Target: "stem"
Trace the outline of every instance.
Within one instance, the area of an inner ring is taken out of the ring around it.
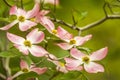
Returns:
[[[6,79],[6,76],[0,73],[0,77],[4,79]]]
[[[6,70],[8,78],[10,75],[11,77],[11,71],[9,65],[10,58],[6,58],[5,61],[6,62],[2,64],[4,64],[5,71]]]
[[[23,0],[21,0],[21,8],[24,9],[23,4]]]
[[[11,7],[11,5],[6,1],[8,0],[3,0],[5,4],[9,7]]]
[[[12,80],[13,79],[24,73],[25,72],[20,71],[16,73],[12,76]]]

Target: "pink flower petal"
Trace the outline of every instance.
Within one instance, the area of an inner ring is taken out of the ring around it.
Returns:
[[[44,16],[45,17],[41,17],[40,16],[39,21],[51,34],[52,30],[54,30],[55,28],[55,27],[52,21],[48,19],[48,18]]]
[[[59,26],[57,30],[58,32],[58,37],[62,39],[63,40],[68,41],[73,38],[73,35],[69,33],[61,27]]]
[[[45,49],[40,46],[37,46],[33,45],[29,50],[33,56],[40,57],[44,56],[49,53],[45,50]]]
[[[106,46],[105,48],[103,48],[95,52],[93,52],[90,56],[91,60],[95,61],[93,60],[97,61],[95,60],[101,60],[102,59],[107,55],[108,49]]]
[[[35,17],[38,13],[40,8],[39,3],[36,3],[33,8],[33,9],[27,12],[26,18],[29,19]]]
[[[18,44],[22,45],[25,40],[25,39],[21,37],[11,33],[7,32],[7,38],[12,42],[16,44]]]
[[[44,16],[50,12],[51,11],[45,10],[41,10],[39,13],[40,16]]]
[[[78,46],[84,44],[86,42],[91,39],[92,35],[86,35],[88,36],[82,37],[78,36],[74,38],[76,41],[76,45]]]
[[[68,50],[72,48],[74,46],[69,44],[70,43],[58,43],[57,45],[61,48],[65,50]]]
[[[18,8],[17,11],[17,16],[26,16],[26,11],[20,8]]]
[[[59,4],[59,0],[44,0],[45,3],[49,3],[54,5],[58,5]]]
[[[90,64],[84,64],[84,66],[85,70],[89,73],[95,73],[100,72],[104,72],[104,69],[102,65],[92,62],[88,63]]]
[[[37,25],[37,23],[27,20],[24,22],[19,22],[19,27],[21,31],[26,31],[32,27]]]
[[[10,9],[9,14],[12,15],[17,15],[17,6],[12,6]]]
[[[29,69],[29,67],[27,63],[23,60],[21,60],[20,63],[20,68],[23,69]]]
[[[32,44],[33,43],[36,44],[37,43],[41,43],[39,42],[43,41],[44,37],[44,33],[42,31],[38,31],[38,28],[33,30],[27,35],[27,40],[30,40]]]
[[[12,22],[11,23],[1,28],[0,29],[1,30],[7,30],[14,26],[14,25],[18,23],[18,21],[16,20]]]
[[[79,60],[77,60],[70,58],[65,58],[66,66],[67,69],[69,70],[73,70],[77,69],[78,66],[82,64],[83,63]]]
[[[21,52],[25,55],[28,55],[29,53],[28,49],[24,46],[15,44],[13,45]]]
[[[85,54],[75,48],[72,48],[70,51],[71,56],[75,58],[76,59],[80,60],[84,55],[85,57]]]
[[[46,67],[42,68],[41,68],[33,67],[35,68],[31,68],[30,70],[37,73],[39,75],[40,75],[46,72],[47,70],[47,68]]]

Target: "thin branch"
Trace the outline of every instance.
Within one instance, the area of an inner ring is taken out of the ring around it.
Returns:
[[[4,79],[6,79],[6,76],[0,73],[0,77]]]
[[[21,0],[20,4],[21,2],[21,8],[24,9],[23,4],[23,0]]]
[[[3,0],[5,4],[9,7],[13,7],[6,1],[8,0]]]

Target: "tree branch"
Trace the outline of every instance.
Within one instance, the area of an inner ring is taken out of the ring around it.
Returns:
[[[5,0],[3,0],[5,4],[9,7],[11,7],[11,5]]]
[[[82,27],[74,25],[67,23],[62,20],[59,20],[55,18],[51,18],[52,21],[63,25],[67,26],[72,29],[74,29],[80,32],[83,31],[87,30],[88,29],[92,28],[98,25],[103,23],[104,22],[109,19],[120,19],[120,15],[113,15],[115,14],[111,15],[108,15],[108,14],[105,8],[106,8],[108,4],[109,6],[108,6],[110,10],[112,9],[110,9],[111,7],[110,6],[109,3],[105,2],[103,6],[103,10],[105,14],[105,15],[106,16],[101,19],[92,23]]]

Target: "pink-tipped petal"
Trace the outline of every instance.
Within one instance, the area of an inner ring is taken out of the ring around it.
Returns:
[[[29,50],[33,56],[40,57],[44,56],[49,53],[45,50],[45,49],[40,46],[37,46],[33,45]]]
[[[20,63],[20,68],[23,69],[29,69],[29,67],[27,63],[28,62],[26,62],[23,60],[21,60]]]
[[[89,73],[93,73],[104,72],[104,67],[102,65],[92,62],[88,63],[90,64],[84,64],[84,66],[85,70]]]
[[[18,23],[18,21],[16,20],[12,22],[11,23],[1,28],[0,29],[1,30],[7,30],[14,26],[14,25]]]
[[[24,46],[15,44],[13,45],[21,52],[25,55],[28,55],[29,53],[28,49]]]
[[[85,56],[85,54],[75,48],[72,48],[70,51],[71,56],[79,60],[84,56]]]
[[[37,25],[37,23],[27,20],[24,22],[19,22],[19,27],[21,31],[26,31],[32,27],[36,25]]]
[[[25,39],[21,37],[11,33],[7,32],[7,38],[12,42],[16,44],[18,44],[22,45],[25,40]]]
[[[17,15],[17,6],[12,6],[10,9],[9,14],[12,15]]]
[[[67,69],[70,70],[75,70],[78,66],[82,64],[83,63],[79,60],[77,60],[70,58],[65,58],[66,66]]]
[[[73,35],[67,32],[66,30],[59,26],[57,30],[58,32],[58,37],[63,40],[68,41],[73,38]]]
[[[31,72],[32,71],[38,74],[39,75],[40,75],[46,72],[47,70],[47,68],[46,67],[42,68],[33,67],[35,68],[31,68]]]
[[[48,17],[42,16],[44,17],[40,17],[38,20],[50,33],[52,32],[53,29],[54,31],[55,27],[52,21],[47,18]]]
[[[65,50],[68,50],[72,48],[74,46],[69,44],[70,43],[58,43],[57,45],[61,48]]]
[[[20,8],[18,8],[17,11],[17,16],[26,16],[26,11]]]
[[[91,39],[92,35],[86,35],[88,36],[82,37],[78,36],[74,38],[76,41],[76,45],[78,46],[84,44],[86,42]]]
[[[32,44],[33,43],[36,44],[37,43],[41,43],[39,42],[43,41],[44,37],[44,33],[42,31],[38,31],[38,28],[37,28],[33,30],[27,35],[27,40],[30,40]]]
[[[39,3],[36,3],[33,8],[33,9],[27,12],[26,18],[31,18],[35,17],[38,13],[40,8]]]
[[[41,10],[39,14],[39,15],[44,16],[50,12],[49,10]]]
[[[97,61],[95,60],[101,60],[102,59],[107,55],[108,49],[106,46],[105,48],[103,48],[95,52],[93,52],[90,56],[91,60],[95,61],[93,60]]]
[[[45,3],[49,3],[54,5],[58,5],[59,4],[59,0],[44,0]]]

